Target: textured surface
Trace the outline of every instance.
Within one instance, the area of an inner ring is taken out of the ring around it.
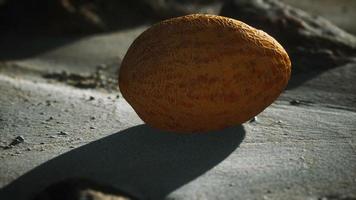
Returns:
[[[0,199],[25,199],[41,190],[50,183],[70,177],[84,177],[96,180],[124,190],[141,197],[156,199],[167,196],[173,199],[218,199],[225,198],[259,199],[263,198],[282,199],[288,198],[293,199],[317,199],[328,195],[349,196],[354,195],[356,178],[354,167],[356,162],[355,146],[356,116],[354,108],[347,107],[350,111],[340,108],[330,108],[311,96],[303,94],[311,90],[322,91],[316,87],[329,81],[328,76],[322,76],[309,82],[299,89],[287,90],[280,99],[258,116],[257,121],[217,133],[192,136],[181,136],[152,129],[144,125],[130,107],[122,98],[116,99],[113,95],[95,91],[81,90],[62,85],[28,81],[1,75],[1,127],[1,145],[8,145],[14,137],[20,134],[24,136],[25,142],[10,149],[1,149],[1,185],[4,187],[0,194]],[[292,106],[286,101],[299,95],[306,100],[314,101],[311,105]],[[325,74],[356,73],[356,64],[331,70]],[[353,95],[354,87],[342,93]],[[324,94],[332,95],[333,91],[324,90]],[[338,102],[344,102],[345,98],[338,96]],[[68,135],[60,135],[61,130]],[[46,99],[52,104],[47,106]],[[53,120],[46,121],[52,116]],[[89,101],[91,95],[94,99]]]
[[[137,28],[87,37],[76,40],[72,38],[41,37],[36,40],[16,34],[9,38],[1,37],[9,45],[0,45],[1,59],[7,58],[7,62],[0,62],[0,147],[0,172],[0,200],[27,200],[51,184],[67,178],[79,177],[96,181],[144,199],[212,199],[278,199],[343,200],[356,198],[356,124],[356,63],[352,61],[347,64],[334,66],[328,69],[312,67],[302,73],[292,74],[289,86],[276,101],[258,116],[256,121],[219,132],[200,135],[179,135],[155,130],[143,124],[133,110],[118,92],[96,88],[83,89],[71,86],[65,82],[42,77],[50,72],[60,72],[65,69],[67,73],[78,75],[95,73],[97,66],[106,65],[105,74],[116,78],[120,61],[133,39],[148,27]],[[5,148],[19,136],[23,136],[24,141],[10,148]]]
[[[282,0],[286,3],[299,8],[309,13],[316,15],[321,16],[329,20],[333,23],[338,25],[341,28],[351,33],[356,34],[356,26],[351,19],[354,19],[356,16],[356,1],[350,0],[341,0],[337,1],[331,0]],[[322,2],[322,6],[320,5]]]
[[[261,29],[275,38],[278,38],[279,43],[285,48],[289,55],[293,66],[291,71],[295,74],[320,68],[325,70],[341,64],[349,62],[348,58],[356,56],[356,40],[354,36],[346,32],[323,18],[314,16],[300,9],[294,8],[277,0],[236,0],[227,2],[222,8],[221,15],[229,17],[243,21],[256,28]]]
[[[129,49],[123,60],[120,70],[119,85],[124,97],[133,107],[141,118],[147,123],[158,128],[179,132],[195,132],[216,130],[245,122],[262,111],[276,99],[285,87],[289,79],[291,70],[289,57],[283,48],[272,38],[265,33],[236,20],[212,15],[190,15],[183,17],[171,19],[155,25],[137,38]]]

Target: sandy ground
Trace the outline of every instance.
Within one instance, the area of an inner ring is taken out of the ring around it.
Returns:
[[[1,90],[0,103],[0,145],[5,148],[16,136],[24,136],[25,142],[8,149],[0,149],[0,182],[1,188],[0,199],[26,199],[39,191],[49,184],[67,177],[77,176],[86,177],[124,189],[143,198],[156,199],[162,198],[175,199],[289,199],[315,199],[335,195],[339,197],[356,195],[356,173],[355,169],[356,159],[355,135],[356,129],[356,82],[356,63],[351,63],[325,71],[313,71],[293,77],[289,87],[276,102],[259,115],[257,121],[206,135],[184,136],[161,132],[145,126],[118,92],[92,88],[86,89],[77,88],[56,80],[43,78],[43,74],[65,70],[69,73],[92,74],[99,64],[107,64],[108,70],[117,69],[126,49],[136,35],[146,28],[142,27],[133,30],[88,37],[43,52],[6,62],[1,64],[0,85]],[[300,100],[302,104],[296,105],[289,104],[292,99]]]
[[[124,190],[144,199],[330,199],[356,198],[356,61],[327,70],[311,70],[301,74],[293,75],[289,85],[278,100],[257,116],[257,120],[220,131],[201,135],[179,135],[152,129],[143,123],[124,99],[109,80],[116,80],[117,72],[124,54],[135,37],[147,28],[147,25],[115,32],[78,38],[30,38],[26,36],[10,35],[2,38],[1,57],[7,60],[0,63],[0,178],[0,199],[29,199],[49,184],[70,177],[86,177]],[[25,141],[10,148],[6,148],[17,136],[22,136]],[[93,80],[95,86],[84,84]],[[103,71],[96,76],[99,67]],[[297,105],[291,102],[298,99]]]

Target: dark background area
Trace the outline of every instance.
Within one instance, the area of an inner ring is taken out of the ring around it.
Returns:
[[[204,1],[200,0],[186,1],[182,0],[178,1],[146,0],[120,1],[109,0],[105,1],[95,0],[82,0],[78,1],[68,0],[49,1],[43,0],[5,0],[0,5],[1,23],[3,31],[16,31],[20,33],[31,33],[62,34],[86,34],[110,31],[132,27],[141,24],[149,22],[154,22],[163,19],[198,12],[204,12],[204,7],[209,7],[209,9],[222,3],[222,1],[216,0],[210,0]]]

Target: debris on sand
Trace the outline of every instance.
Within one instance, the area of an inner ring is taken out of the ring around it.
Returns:
[[[48,79],[56,80],[75,87],[83,89],[102,88],[109,90],[117,90],[117,82],[116,77],[111,77],[109,73],[105,73],[104,69],[107,69],[100,66],[98,66],[95,72],[91,74],[86,75],[82,74],[69,73],[65,71],[60,72],[56,72],[46,73],[42,75],[43,78]]]
[[[60,131],[58,135],[65,136],[66,136],[68,135],[69,134],[63,131]]]
[[[88,76],[81,75],[69,73],[65,72],[67,71],[63,71],[59,73],[53,72],[55,73],[47,73],[43,75],[43,78],[49,79],[53,79],[59,81],[59,82],[63,82],[69,85],[80,88],[95,88],[97,85],[96,81],[94,77],[90,75]]]
[[[292,105],[300,105],[301,102],[298,100],[291,100],[289,103]]]
[[[46,118],[46,121],[50,121],[54,119],[51,115],[47,120]]]
[[[257,116],[254,117],[248,121],[250,122],[248,123],[252,123],[257,122],[258,118],[257,120]]]
[[[18,136],[14,139],[13,140],[9,145],[4,147],[4,149],[7,149],[12,148],[12,147],[24,142],[25,140],[26,139],[22,136]]]
[[[52,184],[36,195],[35,200],[46,199],[99,199],[126,200],[133,200],[138,198],[126,192],[113,187],[109,185],[103,185],[100,183],[90,180],[82,178],[69,178]],[[75,146],[70,146],[73,148]]]
[[[292,105],[296,106],[303,105],[309,105],[314,103],[310,101],[300,100],[299,100],[294,99],[290,101],[289,104]]]

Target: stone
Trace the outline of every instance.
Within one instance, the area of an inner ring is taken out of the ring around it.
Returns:
[[[321,17],[313,16],[299,9],[295,8],[276,0],[233,0],[225,3],[221,11],[221,15],[237,19],[245,22],[257,28],[261,29],[276,38],[286,50],[290,56],[292,63],[292,73],[296,73],[320,69],[326,69],[341,65],[345,63],[350,62],[350,58],[356,56],[356,40],[354,36],[348,33]]]
[[[57,200],[61,199],[80,200],[135,200],[136,198],[124,192],[112,187],[104,185],[99,184],[94,181],[89,180],[80,178],[70,178],[50,185],[36,196],[33,200]]]

